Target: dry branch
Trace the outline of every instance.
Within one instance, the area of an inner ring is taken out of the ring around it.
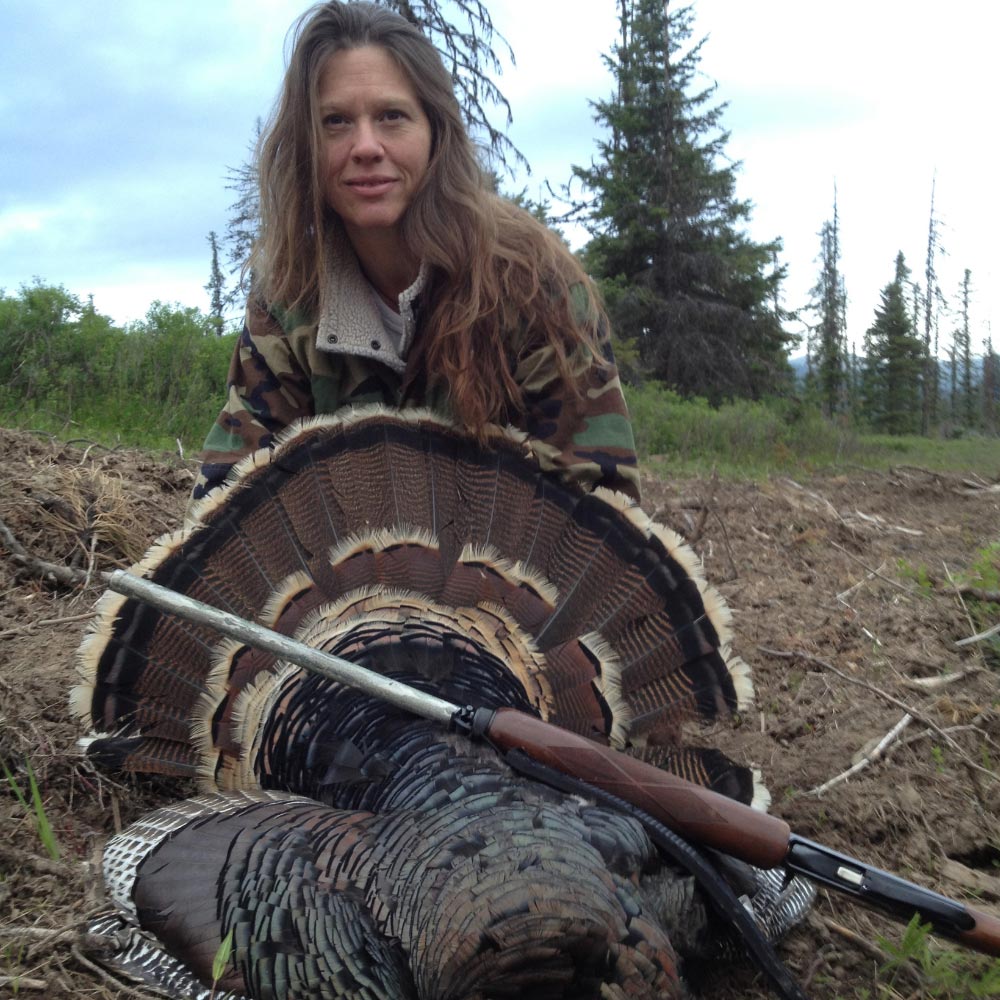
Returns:
[[[803,651],[782,651],[758,646],[759,651],[774,658],[792,660],[798,659],[821,667],[833,673],[848,683],[864,688],[908,714],[942,738],[958,753],[967,767],[987,775],[994,780],[1000,780],[1000,776],[993,771],[975,762],[951,736],[948,732],[925,715],[905,702],[871,683],[851,676],[828,662]]]
[[[955,647],[962,647],[986,640],[995,635],[1000,634],[1000,623],[986,630],[955,642]]]
[[[0,631],[0,639],[28,633],[37,628],[58,625],[76,623],[90,620],[94,617],[95,611],[75,615],[29,622],[22,626]]]
[[[867,572],[866,576],[835,596],[836,600],[841,603],[846,603],[845,598],[853,592],[863,586],[874,578],[880,578],[885,579],[882,574],[886,567],[886,563],[883,560],[878,569]]]
[[[15,993],[21,990],[44,991],[49,991],[49,985],[47,981],[28,977],[0,975],[0,987],[11,987]]]
[[[969,676],[980,672],[983,668],[976,665],[962,670],[934,677],[920,678],[903,678],[902,683],[912,689],[925,692],[937,691]]]
[[[32,574],[44,580],[70,586],[89,583],[89,572],[74,569],[65,565],[53,563],[30,555],[18,541],[4,521],[0,517],[0,539],[8,550],[12,561]]]
[[[41,857],[19,849],[9,842],[0,841],[0,859],[8,869],[15,868],[24,868],[40,875],[47,875],[66,876],[67,870],[65,863],[54,861],[46,857]],[[0,928],[0,932],[6,932],[7,928]]]
[[[957,589],[961,596],[984,602],[1000,603],[1000,591],[992,591],[977,587],[969,586],[959,585]]]
[[[903,715],[888,733],[880,740],[870,752],[861,757],[852,767],[830,779],[821,785],[809,790],[806,794],[820,796],[826,791],[849,778],[885,755],[890,747],[913,720],[913,716],[908,713]]]
[[[831,540],[830,544],[847,556],[868,572],[871,576],[876,577],[907,594],[912,595],[916,593],[913,589],[899,583],[884,575],[878,570],[871,569],[865,562],[854,555],[842,546]]]

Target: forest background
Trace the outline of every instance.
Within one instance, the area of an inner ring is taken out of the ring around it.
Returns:
[[[607,64],[615,84],[611,95],[595,95],[591,108],[603,133],[590,164],[574,166],[566,184],[510,190],[524,159],[507,137],[510,109],[496,82],[505,47],[484,4],[394,3],[389,4],[421,23],[455,65],[468,120],[483,142],[500,189],[571,238],[607,301],[642,453],[698,464],[728,464],[733,455],[778,464],[805,456],[813,463],[916,448],[921,455],[943,440],[960,441],[959,457],[996,455],[1000,365],[987,324],[977,317],[976,279],[968,267],[958,288],[944,288],[937,272],[945,250],[929,177],[925,256],[908,263],[902,253],[885,263],[886,284],[862,339],[848,337],[840,210],[834,187],[828,219],[817,219],[815,282],[805,303],[786,302],[782,239],[759,242],[749,235],[753,204],[737,195],[738,164],[729,159],[722,97],[702,72],[696,8],[639,0],[617,0],[617,37],[609,40]],[[233,203],[227,231],[206,233],[207,308],[154,301],[143,320],[117,324],[65,288],[36,279],[0,296],[0,413],[5,423],[195,450],[218,406],[243,291],[238,279],[256,226],[253,164],[226,167]]]

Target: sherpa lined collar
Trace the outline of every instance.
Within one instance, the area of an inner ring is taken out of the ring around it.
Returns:
[[[426,284],[428,266],[422,263],[416,281],[399,295],[399,310],[403,323],[403,332],[397,349],[394,337],[387,334],[376,300],[377,294],[361,270],[358,260],[345,235],[333,232],[328,242],[326,266],[321,296],[322,308],[317,331],[316,348],[324,352],[359,356],[379,361],[400,374],[405,371],[407,354],[415,332],[414,302]]]

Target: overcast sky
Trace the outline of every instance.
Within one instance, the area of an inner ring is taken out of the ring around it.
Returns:
[[[308,3],[279,0],[119,0],[4,0],[0,41],[0,287],[10,293],[36,276],[47,283],[62,284],[120,322],[143,316],[153,299],[207,308],[208,231],[225,232],[232,193],[225,189],[225,168],[242,163],[257,115],[267,116],[281,78],[285,32]],[[763,240],[781,237],[788,271],[785,306],[802,306],[817,275],[818,230],[830,214],[837,183],[850,333],[860,340],[901,249],[917,277],[923,273],[931,186],[934,174],[944,256],[938,268],[942,291],[955,302],[964,268],[973,271],[972,330],[975,350],[990,329],[997,347],[1000,212],[995,193],[997,7],[979,0],[954,0],[946,7],[923,0],[694,0],[696,35],[708,35],[700,69],[728,106],[729,154],[741,163],[738,193],[755,204],[751,235]],[[571,165],[589,163],[597,133],[587,101],[610,94],[611,80],[600,59],[614,41],[615,0],[488,0],[495,24],[511,43],[518,61],[499,80],[515,114],[510,136],[531,161],[533,174],[516,182],[537,197],[546,178],[556,187],[569,178]]]

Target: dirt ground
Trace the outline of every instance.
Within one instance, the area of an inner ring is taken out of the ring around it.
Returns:
[[[1000,782],[991,770],[1000,760],[1000,696],[987,642],[955,643],[977,632],[956,586],[982,549],[1000,538],[1000,449],[996,466],[967,481],[905,467],[884,473],[861,469],[800,482],[778,478],[761,483],[697,480],[644,482],[646,510],[692,540],[707,573],[732,606],[737,650],[752,667],[758,700],[752,711],[703,738],[760,768],[773,797],[772,807],[796,832],[1000,915]],[[38,558],[86,572],[124,566],[138,557],[153,537],[177,525],[193,478],[194,462],[0,430],[0,517],[17,541],[0,538],[0,757],[31,802],[25,761],[29,759],[62,857],[55,862],[41,845],[34,818],[3,780],[0,802],[0,996],[127,998],[144,995],[107,979],[92,959],[94,943],[81,936],[85,915],[101,901],[97,861],[102,842],[115,830],[178,789],[122,783],[97,774],[78,755],[66,704],[76,649],[100,586],[62,585],[25,570],[11,555],[16,543]],[[813,1000],[938,996],[916,971],[902,973],[891,992],[876,972],[886,960],[879,939],[901,940],[902,926],[823,891],[814,913],[781,946],[782,957]],[[720,970],[703,986],[704,996],[724,1000],[767,996],[754,970],[737,965]],[[821,793],[812,791],[839,776],[910,713],[912,719],[886,755]]]

